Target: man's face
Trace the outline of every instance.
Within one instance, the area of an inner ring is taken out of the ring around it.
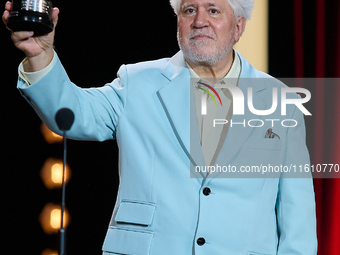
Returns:
[[[205,63],[211,65],[218,63],[222,59],[226,58],[231,51],[234,44],[239,38],[236,27],[236,23],[232,9],[229,4],[228,0],[182,0],[181,7],[178,14],[178,40],[180,47],[183,52],[186,59],[191,61],[196,64],[200,64]]]

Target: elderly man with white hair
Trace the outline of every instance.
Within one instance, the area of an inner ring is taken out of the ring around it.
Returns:
[[[47,35],[34,37],[33,32],[12,32],[12,39],[17,48],[25,53],[26,57],[19,67],[18,89],[48,127],[58,133],[58,128],[54,120],[55,113],[62,107],[70,108],[75,114],[75,122],[68,134],[69,138],[101,141],[116,138],[119,149],[120,186],[115,206],[103,246],[103,254],[174,255],[295,255],[315,255],[317,251],[315,205],[312,178],[286,178],[282,175],[269,178],[223,178],[244,166],[259,165],[304,165],[310,163],[305,141],[305,131],[302,112],[294,105],[287,107],[286,119],[296,120],[296,126],[283,125],[272,127],[276,119],[281,118],[279,111],[271,112],[270,121],[258,128],[252,122],[245,128],[246,123],[233,113],[234,107],[231,87],[245,93],[248,85],[253,93],[253,105],[258,109],[267,109],[272,105],[271,80],[281,88],[285,86],[251,66],[241,54],[233,49],[233,45],[239,41],[253,10],[253,0],[170,0],[178,19],[178,41],[181,50],[172,58],[121,66],[114,81],[100,88],[82,89],[71,82],[53,48],[54,31]],[[12,5],[7,1],[3,20],[6,25]],[[221,119],[230,120],[216,127],[212,126],[212,120]],[[59,9],[54,8],[52,18],[56,26]],[[201,110],[204,103],[210,114],[204,114]],[[225,176],[217,169],[232,170]],[[233,126],[231,120],[240,120]],[[222,86],[229,83],[229,89]],[[214,100],[221,104],[216,106]]]

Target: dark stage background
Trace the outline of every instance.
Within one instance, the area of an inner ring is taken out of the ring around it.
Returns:
[[[87,2],[54,0],[54,5],[60,8],[59,22],[57,26],[55,44],[56,50],[72,81],[82,87],[101,86],[113,80],[120,65],[173,56],[178,50],[176,35],[176,18],[167,0],[137,1],[103,1]],[[12,45],[9,31],[2,25],[0,29],[1,38],[0,57],[1,69],[1,132],[2,136],[1,149],[1,229],[2,239],[0,249],[0,254],[40,254],[46,248],[57,249],[57,235],[44,235],[38,217],[45,204],[50,202],[59,203],[61,196],[60,190],[47,190],[40,179],[40,170],[47,157],[62,157],[62,144],[48,145],[40,133],[41,122],[34,112],[20,95],[15,87],[17,78],[17,66],[25,56]],[[304,0],[278,1],[270,0],[269,35],[269,73],[276,77],[340,77],[339,61],[340,57],[339,42],[339,21],[336,14],[340,11],[338,1]],[[71,222],[68,228],[68,254],[101,254],[101,247],[114,205],[118,186],[118,151],[115,141],[100,142],[68,141],[68,162],[72,170],[72,177],[67,187],[66,205],[71,215]],[[334,206],[338,197],[333,196],[340,186],[335,180],[316,180],[316,191],[318,210],[318,231],[320,243],[320,255],[338,255],[340,247],[335,241],[339,234],[340,225],[338,219],[330,217],[330,211],[335,217],[340,210]],[[306,120],[308,145],[313,159],[327,153],[315,138],[329,131],[313,123],[313,119]],[[312,93],[317,92],[318,99],[326,100],[327,93],[321,94],[315,88]],[[330,144],[324,143],[337,151],[338,146],[334,141]],[[337,122],[332,122],[331,132],[337,129]],[[327,108],[320,113],[323,118],[327,118]],[[1,7],[6,3],[2,0]]]

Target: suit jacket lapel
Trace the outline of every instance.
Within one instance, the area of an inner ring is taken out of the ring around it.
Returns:
[[[236,156],[239,151],[253,132],[255,128],[248,126],[248,120],[260,120],[263,116],[254,115],[249,111],[247,103],[248,88],[251,87],[253,88],[253,104],[256,109],[261,110],[267,109],[267,105],[265,101],[261,98],[260,94],[267,89],[263,79],[258,79],[256,74],[253,67],[238,53],[241,59],[242,69],[240,77],[238,86],[242,91],[244,96],[245,108],[245,115],[232,115],[233,126],[229,128],[228,133],[221,149],[216,159],[215,164],[221,166],[227,166],[230,164],[232,165],[233,160]],[[208,176],[211,178],[217,177],[220,173],[216,172]],[[256,122],[251,122],[251,125],[256,126]]]
[[[170,82],[158,91],[157,95],[177,140],[181,148],[190,161],[191,177],[202,178],[206,177],[204,173],[195,171],[195,166],[205,166],[203,154],[198,133],[195,110],[190,83],[190,74],[181,51],[171,59],[163,70],[162,73]],[[253,105],[259,110],[267,109],[267,105],[260,95],[266,88],[264,81],[258,77],[256,70],[237,52],[241,59],[242,70],[239,83],[239,87],[242,91],[245,99],[245,115],[233,115],[232,118],[234,125],[230,127],[226,138],[215,163],[221,166],[231,163],[236,155],[254,130],[254,128],[248,126],[248,121],[252,119],[260,119],[263,117],[252,114],[248,109],[247,102],[248,87],[253,87]],[[209,175],[209,177],[216,177],[217,173]],[[245,123],[245,128],[243,125],[235,123]],[[257,125],[253,121],[251,125]]]
[[[182,53],[178,52],[167,64],[162,73],[170,82],[157,92],[158,98],[162,106],[173,131],[183,151],[190,161],[191,177],[201,178],[204,176],[194,170],[196,166],[201,166],[205,165],[204,161],[198,133],[194,104],[193,104],[189,70],[186,66]]]

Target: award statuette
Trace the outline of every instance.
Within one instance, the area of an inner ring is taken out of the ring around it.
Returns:
[[[16,31],[33,31],[35,35],[43,35],[49,33],[53,30],[53,23],[51,19],[52,15],[52,11],[53,7],[51,1],[45,0],[12,0],[13,5],[12,9],[10,13],[9,21],[7,25],[11,30]]]

